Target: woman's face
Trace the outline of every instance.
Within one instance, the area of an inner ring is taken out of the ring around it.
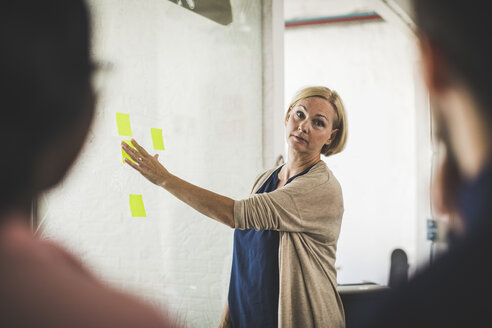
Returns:
[[[301,100],[292,108],[286,122],[286,137],[290,150],[302,154],[318,156],[321,152],[322,146],[331,144],[336,134],[337,130],[332,129],[336,113],[332,105],[325,99],[318,97],[310,97]]]

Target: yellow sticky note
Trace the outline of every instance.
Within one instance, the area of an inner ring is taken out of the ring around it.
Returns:
[[[119,136],[132,136],[132,133],[130,123],[130,118],[129,114],[119,113],[117,111],[116,115],[116,119],[118,131]]]
[[[129,198],[130,206],[132,217],[146,217],[146,214],[143,202],[142,195],[129,194]]]
[[[136,162],[122,149],[121,148],[122,154],[122,160],[124,164],[125,162],[125,157],[134,163]],[[123,142],[127,143],[129,145],[133,148],[136,149],[134,145],[131,142],[131,140],[123,140]]]
[[[153,144],[154,149],[159,150],[165,150],[162,134],[162,129],[152,128],[151,127],[151,132]]]

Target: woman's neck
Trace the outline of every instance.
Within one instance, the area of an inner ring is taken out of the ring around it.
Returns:
[[[302,172],[320,161],[320,156],[301,156],[292,154],[288,154],[290,155],[287,162],[281,170],[282,177],[287,180],[296,175]]]

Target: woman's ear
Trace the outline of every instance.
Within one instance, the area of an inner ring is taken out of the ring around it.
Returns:
[[[290,116],[291,110],[291,109],[290,107],[285,115],[284,127],[285,126],[286,126]]]
[[[326,145],[330,145],[336,137],[337,133],[338,133],[339,129],[335,129],[331,131],[330,137],[325,144]]]

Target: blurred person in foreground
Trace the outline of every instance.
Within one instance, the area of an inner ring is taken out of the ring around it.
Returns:
[[[492,262],[487,258],[492,252],[492,97],[490,78],[492,74],[490,33],[492,22],[488,16],[487,2],[474,0],[465,2],[454,0],[413,0],[423,75],[432,105],[432,114],[436,122],[438,137],[444,148],[443,159],[434,183],[433,197],[436,207],[442,214],[459,219],[459,224],[453,223],[448,249],[432,263],[413,276],[409,283],[389,294],[389,298],[359,314],[355,327],[477,327],[490,326],[490,318],[492,287]]]
[[[169,315],[152,307],[136,297],[110,287],[85,268],[82,262],[59,245],[42,239],[35,235],[30,226],[31,202],[37,195],[61,181],[79,153],[88,132],[94,113],[95,97],[91,83],[93,64],[90,52],[90,19],[88,9],[82,0],[0,1],[0,98],[2,113],[0,132],[2,143],[0,217],[0,327],[119,327],[175,327]]]

